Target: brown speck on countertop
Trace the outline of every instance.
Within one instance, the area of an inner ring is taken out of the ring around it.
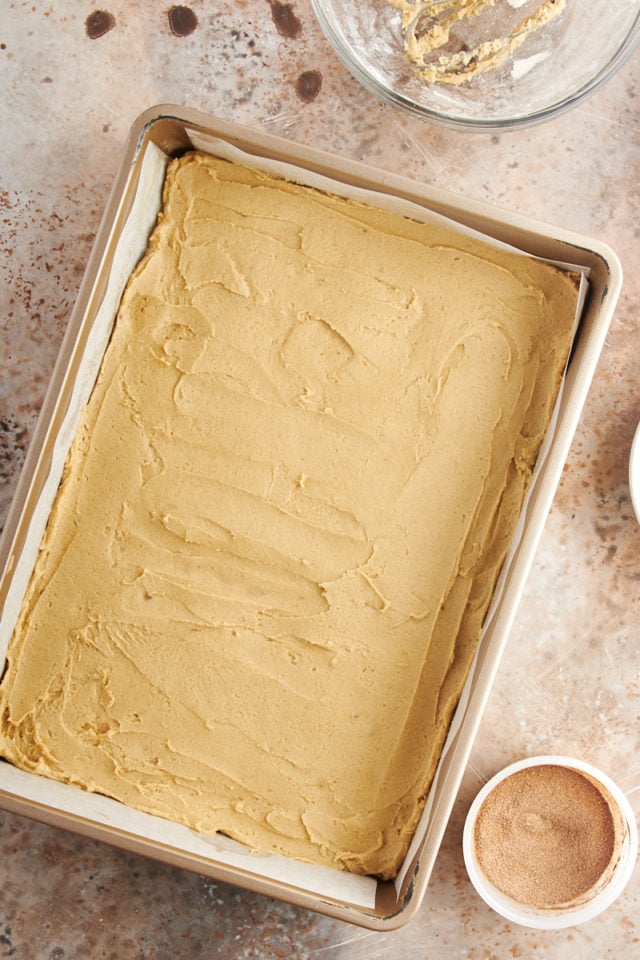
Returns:
[[[283,3],[276,0],[269,0],[273,21],[279,33],[283,36],[289,39],[294,39],[301,35],[302,29],[302,25],[295,13],[292,4]]]
[[[97,39],[103,36],[114,28],[116,24],[115,18],[110,12],[102,10],[96,10],[89,15],[85,22],[85,28],[87,36],[91,39]]]
[[[322,84],[322,75],[320,71],[316,70],[309,70],[301,73],[298,77],[296,83],[296,93],[301,100],[307,103],[312,102],[317,96],[320,91]]]
[[[198,19],[193,10],[189,7],[181,5],[175,5],[170,8],[168,12],[168,17],[170,29],[174,36],[180,37],[184,37],[188,36],[194,32],[198,25]]]

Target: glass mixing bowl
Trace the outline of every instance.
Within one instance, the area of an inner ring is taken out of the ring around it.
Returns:
[[[400,10],[389,0],[311,0],[315,14],[327,38],[354,76],[375,95],[422,117],[463,129],[490,130],[520,127],[554,117],[591,95],[626,61],[640,40],[640,0],[568,0],[559,14],[538,29],[527,31],[522,29],[542,7],[563,7],[562,0],[487,0],[486,5],[480,0],[437,0],[431,3],[409,0],[404,4],[411,14],[420,12],[418,35],[430,33],[435,36],[439,28],[463,10],[476,11],[453,24],[447,44],[430,53],[429,60],[437,65],[440,56],[455,56],[460,52],[471,51],[472,69],[474,51],[482,59],[492,43],[517,34],[522,41],[497,68],[480,72],[460,83],[423,80],[406,55]]]

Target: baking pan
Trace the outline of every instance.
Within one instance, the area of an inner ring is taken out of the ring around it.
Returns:
[[[205,836],[178,824],[136,811],[114,800],[31,774],[0,760],[0,804],[7,809],[184,868],[378,931],[399,927],[413,917],[423,898],[529,569],[573,437],[621,287],[621,268],[614,252],[602,243],[341,158],[176,106],[162,104],[143,113],[133,124],[76,302],[0,544],[0,650],[3,660],[35,559],[80,409],[90,394],[127,279],[143,253],[160,205],[167,158],[195,149],[272,169],[285,169],[290,177],[348,195],[366,196],[383,206],[407,205],[448,219],[495,242],[515,247],[528,254],[579,268],[584,273],[586,293],[553,426],[537,465],[514,544],[503,569],[474,663],[457,709],[418,831],[398,878],[387,882],[255,852],[221,835]]]

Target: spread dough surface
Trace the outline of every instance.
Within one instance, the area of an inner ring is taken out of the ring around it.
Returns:
[[[169,163],[162,210],[145,256],[129,282],[95,388],[80,423],[12,641],[0,694],[1,753],[20,767],[115,797],[127,804],[207,832],[222,831],[254,848],[388,878],[396,873],[418,819],[553,405],[570,344],[576,301],[576,278],[534,260],[490,248],[479,241],[195,153]]]

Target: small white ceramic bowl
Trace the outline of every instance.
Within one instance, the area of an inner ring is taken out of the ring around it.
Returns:
[[[475,890],[491,908],[507,920],[526,926],[541,929],[559,929],[584,923],[607,909],[623,891],[633,872],[638,850],[638,834],[634,814],[624,793],[608,776],[588,763],[572,758],[552,755],[534,757],[519,761],[507,767],[494,776],[477,795],[468,812],[463,833],[463,851],[466,868]],[[595,886],[589,898],[571,905],[545,908],[532,907],[514,900],[495,887],[482,872],[477,859],[474,840],[476,819],[484,802],[497,785],[513,774],[530,767],[541,765],[558,765],[587,775],[591,781],[602,787],[606,798],[617,806],[622,826],[618,833],[615,865],[607,874],[604,882]]]

